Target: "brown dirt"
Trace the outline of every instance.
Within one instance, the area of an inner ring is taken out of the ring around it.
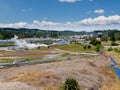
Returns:
[[[29,86],[33,88],[43,88],[37,90],[58,90],[59,88],[64,82],[67,78],[75,78],[78,82],[82,90],[84,90],[92,88],[95,90],[101,87],[102,83],[103,83],[107,76],[99,72],[99,67],[103,66],[107,67],[109,63],[104,56],[100,55],[101,56],[96,56],[90,57],[92,56],[86,57],[81,57],[77,56],[76,58],[72,60],[68,60],[59,62],[48,63],[44,64],[33,65],[27,66],[16,67],[5,69],[1,69],[0,72],[1,73],[0,77],[0,81],[4,83],[20,82]],[[23,88],[20,90],[27,90],[26,88],[24,89],[24,86],[19,86]],[[1,87],[0,90],[3,90]],[[38,89],[33,89],[36,90]]]

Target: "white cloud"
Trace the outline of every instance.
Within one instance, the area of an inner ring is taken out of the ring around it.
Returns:
[[[31,12],[32,10],[32,8],[27,8],[29,9],[23,9],[20,11],[25,12]]]
[[[15,28],[13,27],[18,28],[28,28],[29,24],[25,22],[17,22],[19,23],[9,24],[0,24],[0,27],[4,27]]]
[[[114,16],[104,17],[106,16],[101,16],[94,18],[90,18],[84,19],[80,21],[72,22],[55,22],[43,20],[43,21],[34,20],[32,23],[21,22],[10,24],[0,24],[0,27],[4,27],[17,28],[34,28],[46,30],[68,30],[79,31],[83,30],[90,31],[95,30],[110,29],[120,29],[120,16],[118,15],[112,15]]]
[[[58,0],[61,2],[65,2],[74,3],[80,1],[85,1],[83,0]],[[91,2],[94,0],[87,0]]]
[[[99,10],[94,10],[94,13],[101,14],[105,13],[106,12],[102,9],[97,9]]]
[[[66,2],[73,3],[81,0],[58,0],[61,2]]]
[[[106,25],[115,24],[119,24],[120,26],[120,16],[119,15],[115,15],[113,16],[106,17],[104,16],[100,16],[96,18],[91,19],[93,18],[91,18],[85,19],[81,21],[80,20],[80,24],[89,25]]]

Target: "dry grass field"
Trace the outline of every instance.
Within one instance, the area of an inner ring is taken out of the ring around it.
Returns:
[[[108,66],[109,61],[107,60],[106,59],[104,56],[100,55],[101,56],[89,56],[85,58],[86,57],[77,56],[78,58],[59,62],[55,62],[51,63],[34,65],[17,67],[9,68],[0,70],[1,73],[0,78],[0,82],[5,84],[0,84],[0,90],[5,90],[5,86],[7,89],[8,90],[15,90],[18,82],[22,83],[20,84],[19,85],[19,89],[16,90],[19,90],[27,90],[26,87],[31,87],[31,90],[60,90],[61,85],[63,85],[64,81],[68,78],[74,78],[78,81],[80,86],[82,90],[91,89],[95,90],[102,87],[103,82],[110,77],[99,72],[102,66],[104,67]],[[14,84],[11,84],[12,83]],[[10,88],[12,89],[9,89]]]

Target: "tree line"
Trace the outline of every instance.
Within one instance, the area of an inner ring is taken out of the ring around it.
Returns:
[[[34,37],[38,38],[43,37],[43,38],[48,37],[54,37],[56,38],[60,36],[64,36],[77,35],[82,35],[88,33],[84,31],[78,32],[71,31],[65,30],[67,31],[61,31],[47,30],[33,29],[21,28],[17,29],[13,28],[0,28],[0,39],[9,39],[13,37],[15,36],[13,35],[18,35],[20,39],[21,38],[36,38]],[[105,33],[103,32],[107,33],[107,35],[103,35],[101,38],[101,41],[105,41],[109,40],[113,41],[120,40],[120,31],[118,30],[106,30],[102,31],[100,30],[98,31],[93,31],[96,32],[101,32]]]
[[[0,39],[9,39],[13,37],[15,36],[13,35],[16,35],[20,38],[37,38],[44,37],[42,38],[51,37],[55,37],[56,38],[60,36],[66,36],[73,35],[77,35],[85,33],[86,32],[80,32],[66,31],[60,31],[46,30],[33,29],[21,28],[17,29],[13,28],[0,28]]]

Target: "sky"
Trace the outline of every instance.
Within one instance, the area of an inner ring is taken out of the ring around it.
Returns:
[[[119,29],[120,31],[120,0],[0,0],[0,27],[20,28],[31,28],[47,30],[57,30],[59,31],[64,30],[81,31],[85,30],[86,31],[100,30],[109,29]]]

